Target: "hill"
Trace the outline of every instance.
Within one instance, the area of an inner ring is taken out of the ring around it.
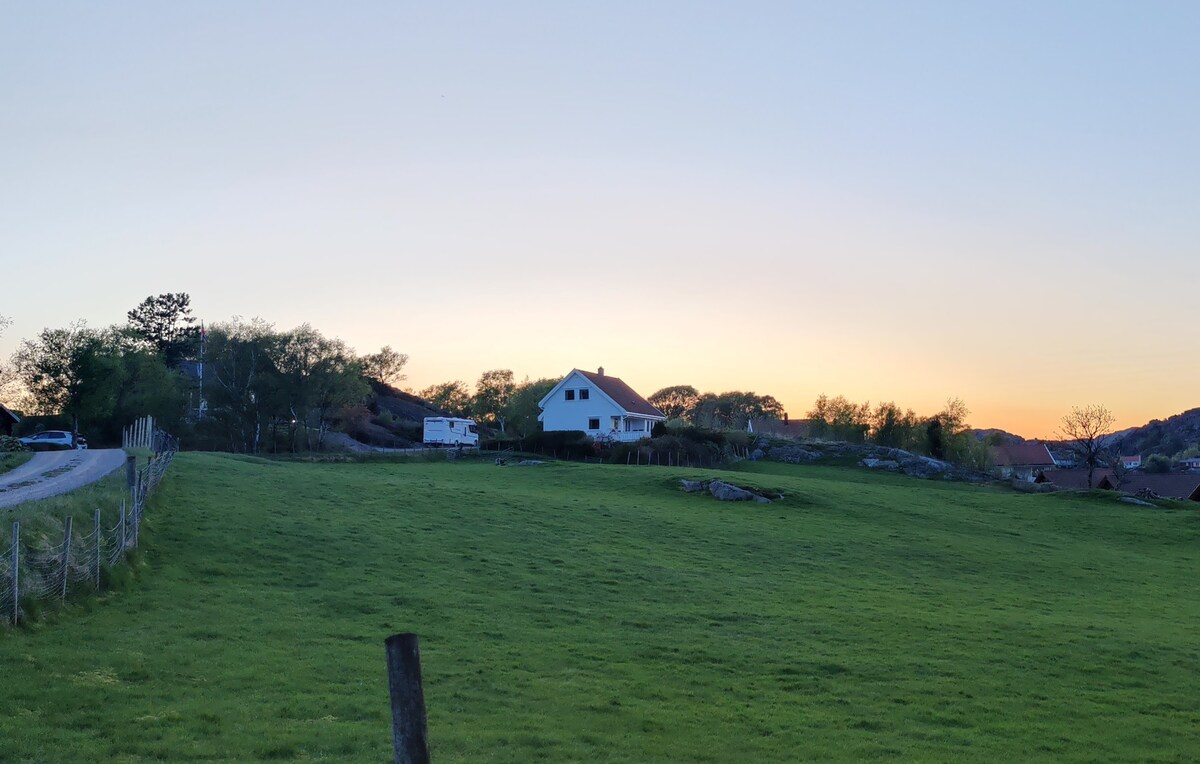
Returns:
[[[1194,511],[1142,511],[1092,496],[1028,495],[842,468],[755,463],[738,472],[573,464],[499,468],[482,462],[306,464],[229,455],[181,454],[146,517],[146,561],[133,588],[69,609],[47,625],[0,635],[0,761],[80,761],[382,761],[391,755],[382,638],[400,630],[420,633],[434,761],[590,761],[625,762],[841,760],[851,759],[1092,761],[1200,758],[1194,709],[1200,593],[1193,584],[1200,524]],[[677,478],[712,475],[786,494],[779,503],[730,505],[678,491]]]
[[[1173,455],[1191,446],[1200,444],[1200,407],[1162,420],[1153,420],[1145,426],[1126,431],[1120,439],[1116,441],[1116,447],[1123,453],[1128,455],[1139,454],[1144,457],[1154,453]]]
[[[423,421],[425,417],[447,416],[448,412],[434,406],[420,397],[375,380],[367,380],[372,390],[364,405],[345,414],[337,423],[338,428],[357,443],[369,446],[389,448],[405,448],[420,445],[422,441]]]

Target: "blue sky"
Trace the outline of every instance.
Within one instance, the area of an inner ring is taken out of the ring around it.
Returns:
[[[15,322],[0,340],[0,354],[45,326],[115,322],[147,294],[183,290],[207,320],[258,315],[287,327],[306,320],[366,351],[387,343],[409,353],[416,387],[501,366],[535,377],[602,365],[645,390],[676,383],[771,392],[800,414],[821,391],[933,410],[950,394],[966,399],[976,423],[1046,434],[1071,405],[1103,401],[1125,426],[1195,406],[1195,286],[1200,269],[1195,209],[1200,208],[1200,83],[1193,45],[1200,36],[1200,6],[1193,3],[350,3],[117,3],[0,4],[0,255],[8,283],[0,309]]]

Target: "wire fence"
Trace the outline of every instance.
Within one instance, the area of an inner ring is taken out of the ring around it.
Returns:
[[[157,488],[178,450],[177,440],[158,429],[151,439],[156,452],[141,469],[129,467],[129,496],[121,500],[117,522],[110,527],[102,521],[101,509],[95,509],[90,522],[77,522],[77,518],[69,515],[64,518],[61,540],[54,542],[42,539],[22,544],[20,521],[12,522],[11,536],[2,546],[0,553],[0,623],[15,625],[21,622],[35,603],[65,599],[77,591],[101,591],[105,578],[105,571],[123,563],[129,553],[137,548],[146,502]]]

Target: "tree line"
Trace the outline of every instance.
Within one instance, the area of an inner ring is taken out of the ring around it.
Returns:
[[[821,394],[807,413],[809,434],[813,437],[861,443],[868,442],[881,446],[901,449],[981,469],[989,467],[988,449],[969,429],[967,418],[970,412],[962,400],[951,397],[941,410],[931,415],[920,416],[910,408],[902,409],[893,402],[882,402],[873,407],[869,402],[855,403],[840,395],[832,397]]]
[[[279,330],[265,321],[236,318],[201,329],[192,313],[187,293],[171,293],[148,297],[128,312],[126,324],[97,329],[79,320],[64,328],[48,328],[22,341],[2,371],[5,389],[21,391],[16,408],[49,419],[51,426],[70,427],[100,441],[117,442],[122,425],[148,414],[195,446],[255,453],[265,448],[293,450],[319,448],[340,408],[363,399],[369,391],[368,379],[391,384],[401,381],[408,356],[386,347],[375,353],[361,356],[339,339],[326,337],[307,323],[290,330]]]

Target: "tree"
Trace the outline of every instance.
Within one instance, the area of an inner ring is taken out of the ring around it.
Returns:
[[[0,392],[3,391],[9,381],[8,367],[0,360]],[[11,319],[4,316],[0,316],[0,336],[2,336],[5,329],[11,325]]]
[[[729,391],[718,394],[714,393],[705,393],[699,396],[691,409],[690,418],[695,425],[708,428],[745,430],[749,419],[761,419],[780,418],[783,413],[782,405],[773,397],[768,395],[761,396],[751,392]]]
[[[470,392],[466,384],[459,380],[455,380],[432,385],[420,391],[418,395],[434,407],[445,411],[452,416],[463,416],[469,413],[471,402]]]
[[[912,448],[916,439],[916,432],[918,428],[917,415],[910,409],[903,411],[894,402],[886,402],[878,405],[871,416],[870,427],[870,438],[872,442],[885,447],[908,449]]]
[[[323,443],[331,415],[339,408],[362,400],[370,390],[363,380],[361,363],[341,339],[327,338],[307,323],[280,336],[271,346],[275,366],[282,376],[280,390],[286,400],[286,411],[274,411],[277,418],[281,415],[302,426],[306,448],[311,451],[313,444],[311,433],[316,429],[318,449]]]
[[[670,419],[683,418],[690,418],[694,408],[700,397],[698,390],[692,385],[676,385],[661,389],[650,396],[646,399]]]
[[[935,415],[946,432],[952,435],[960,434],[967,426],[966,418],[971,413],[963,401],[958,398],[950,398],[941,412]]]
[[[213,385],[206,388],[212,424],[227,437],[232,451],[258,452],[261,443],[263,421],[270,411],[277,408],[276,398],[280,384],[279,373],[272,359],[278,337],[270,324],[257,318],[247,323],[236,317],[229,322],[212,326],[208,334],[208,364]]]
[[[1077,462],[1088,466],[1088,488],[1092,489],[1095,469],[1105,461],[1106,453],[1104,436],[1111,431],[1115,422],[1115,418],[1108,409],[1101,405],[1090,405],[1081,407],[1074,407],[1071,412],[1063,417],[1059,433],[1061,439],[1067,442],[1075,456]]]
[[[400,382],[404,381],[408,377],[402,372],[409,360],[409,355],[393,350],[390,346],[385,346],[376,353],[364,356],[361,360],[363,376],[377,382],[395,387]]]
[[[500,428],[501,432],[505,431],[508,407],[515,389],[514,376],[511,370],[497,369],[484,372],[476,383],[476,390],[473,400],[473,408],[478,417],[494,421]]]
[[[872,415],[869,403],[855,404],[840,395],[833,398],[821,394],[807,415],[810,419],[813,434],[818,437],[825,437],[853,442],[862,442],[871,426]]]
[[[1143,464],[1143,470],[1148,473],[1157,474],[1162,474],[1169,473],[1173,466],[1172,461],[1168,456],[1161,454],[1153,454],[1148,456]]]
[[[928,455],[935,459],[942,460],[945,458],[945,449],[944,430],[940,419],[934,417],[927,422],[926,429],[926,440]]]
[[[64,414],[71,417],[74,431],[78,432],[80,420],[95,422],[110,419],[125,377],[119,356],[105,346],[105,337],[98,331],[88,328],[82,320],[65,329],[44,329],[34,340],[24,340],[12,357],[15,374],[31,395],[34,411],[43,414]]]
[[[106,332],[106,347],[118,358],[122,368],[122,381],[111,417],[97,429],[114,441],[120,437],[122,427],[141,417],[151,415],[160,427],[170,432],[179,432],[187,407],[189,385],[182,373],[167,367],[161,354],[144,346],[140,339],[131,337],[129,328],[113,328]]]
[[[562,378],[544,378],[532,381],[526,380],[516,386],[508,404],[507,422],[509,429],[518,437],[526,437],[539,431],[538,417],[540,413],[539,403]]]
[[[136,307],[127,313],[128,326],[150,345],[162,354],[167,365],[172,367],[190,356],[198,345],[200,335],[199,328],[195,326],[196,319],[191,315],[190,296],[186,293],[166,293],[148,297]]]

